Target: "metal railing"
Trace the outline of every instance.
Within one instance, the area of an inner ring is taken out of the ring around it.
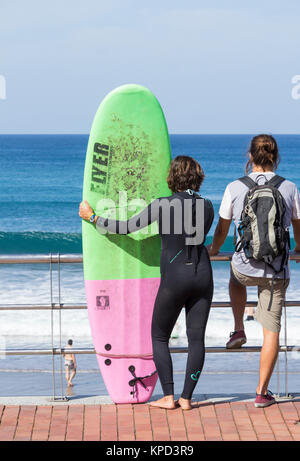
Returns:
[[[87,309],[86,304],[65,304],[61,302],[61,279],[60,264],[78,264],[83,262],[83,258],[81,254],[62,254],[58,253],[54,254],[23,255],[0,255],[0,264],[49,264],[50,297],[50,301],[49,305],[35,304],[28,305],[12,304],[4,306],[0,305],[0,311],[11,311],[22,310],[26,311],[35,310],[51,311],[51,349],[9,349],[0,351],[0,353],[6,356],[25,355],[52,355],[52,378],[53,400],[68,400],[63,391],[63,371],[62,358],[65,350],[62,346],[62,331],[61,310],[78,310]],[[288,362],[287,353],[294,350],[295,346],[287,345],[287,320],[286,307],[296,306],[300,306],[300,300],[286,300],[284,308],[284,345],[280,345],[279,352],[285,353],[285,393],[284,398],[289,397],[288,388]],[[262,347],[254,346],[243,346],[242,348],[236,349],[228,349],[224,347],[206,347],[206,353],[229,353],[260,352]],[[60,380],[61,394],[59,398],[56,394],[55,367],[55,356],[60,356]],[[54,347],[54,320],[53,315],[54,311],[59,311],[59,347]],[[57,264],[58,290],[58,301],[56,304],[53,299],[53,264]],[[233,253],[225,252],[216,256],[210,257],[211,261],[230,261]],[[73,354],[94,354],[97,352],[92,348],[80,348],[71,350]],[[230,308],[232,303],[223,301],[216,301],[211,304],[211,308]],[[170,353],[188,353],[188,347],[170,347]],[[280,391],[279,358],[277,359],[277,384],[278,398],[280,395]],[[291,252],[290,259],[300,261],[300,253]],[[258,304],[253,301],[246,302],[246,307],[253,307]]]

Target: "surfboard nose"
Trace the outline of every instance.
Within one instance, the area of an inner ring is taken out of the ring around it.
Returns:
[[[123,93],[133,94],[134,93],[144,92],[151,93],[150,90],[143,86],[138,84],[126,84],[122,85],[113,90],[110,94],[113,94],[114,92],[118,92],[118,94]]]

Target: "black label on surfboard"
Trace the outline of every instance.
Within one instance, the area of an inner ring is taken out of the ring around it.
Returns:
[[[108,175],[109,153],[110,149],[108,145],[99,143],[94,143],[94,150],[92,163],[91,180],[91,191],[96,192],[105,192],[108,180]]]
[[[103,295],[99,296],[96,296],[96,309],[99,310],[108,310],[110,309],[109,296]]]

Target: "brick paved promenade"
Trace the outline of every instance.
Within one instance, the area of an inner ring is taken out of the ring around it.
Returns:
[[[94,405],[61,404],[57,405],[0,405],[0,441],[98,441],[250,441],[300,441],[300,400],[279,403],[265,409],[256,409],[252,402],[246,401],[212,403],[202,402],[194,403],[195,407],[190,411],[184,412],[180,409],[166,411],[158,408],[151,408],[148,404],[134,405],[114,405],[110,404]]]

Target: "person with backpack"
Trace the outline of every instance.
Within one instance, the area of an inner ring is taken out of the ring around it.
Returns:
[[[179,405],[184,410],[190,410],[192,394],[198,381],[204,364],[205,350],[204,337],[213,294],[213,280],[210,259],[204,242],[214,219],[214,210],[211,201],[197,194],[204,179],[204,173],[199,163],[189,156],[178,156],[172,160],[167,180],[169,188],[172,192],[171,196],[158,198],[138,214],[126,221],[119,221],[95,215],[94,211],[85,200],[81,203],[79,213],[82,218],[96,224],[96,228],[103,234],[103,228],[112,233],[127,234],[143,228],[156,221],[158,223],[161,240],[161,256],[160,263],[161,279],[154,307],[152,321],[152,335],[153,357],[165,397],[149,403],[153,406],[172,410]],[[185,380],[181,397],[175,403],[172,360],[169,350],[168,343],[174,326],[183,307],[185,307],[187,336],[188,340],[188,353]]]
[[[290,243],[289,228],[292,223],[296,245],[294,251],[300,251],[300,194],[295,184],[275,174],[280,160],[277,143],[273,136],[262,134],[252,139],[249,151],[249,158],[246,168],[246,176],[232,182],[226,187],[219,211],[219,219],[212,242],[208,249],[210,256],[217,255],[227,236],[232,219],[239,234],[231,264],[231,273],[229,285],[229,291],[235,324],[226,347],[232,349],[239,348],[247,342],[243,322],[247,293],[246,286],[258,286],[258,302],[255,317],[262,325],[264,338],[260,358],[260,370],[255,402],[255,407],[266,407],[276,402],[268,388],[269,382],[278,356],[282,309],[290,276],[288,260]]]

